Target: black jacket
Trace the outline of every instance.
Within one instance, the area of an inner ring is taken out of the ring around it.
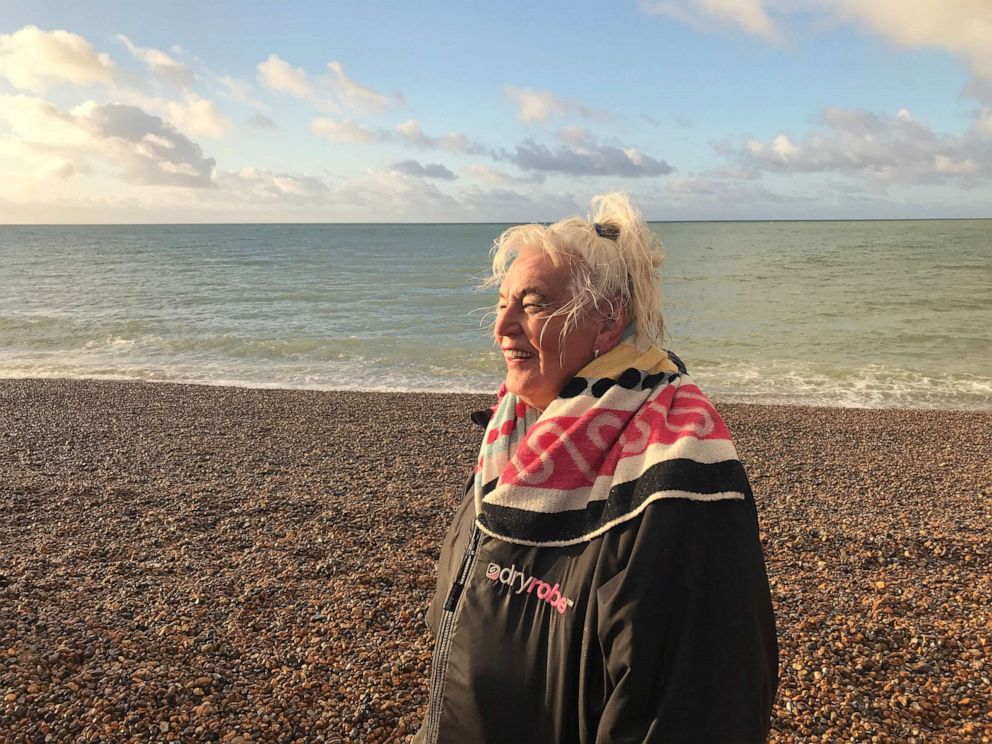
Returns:
[[[426,619],[436,638],[427,715],[414,743],[481,744],[652,742],[671,744],[757,743],[766,741],[777,682],[777,644],[769,588],[760,544],[753,496],[747,487],[745,500],[698,501],[666,498],[652,503],[639,515],[586,542],[566,547],[528,547],[492,538],[475,528],[473,492],[467,491],[444,541],[438,568],[438,587]]]

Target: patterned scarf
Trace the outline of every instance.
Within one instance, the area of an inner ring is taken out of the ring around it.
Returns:
[[[501,386],[482,444],[473,486],[478,527],[486,534],[514,543],[536,546],[564,546],[584,542],[641,513],[651,502],[665,497],[706,501],[744,498],[749,486],[726,425],[706,397],[691,381],[678,357],[655,347],[640,353],[629,339],[581,369],[543,413],[531,407]]]

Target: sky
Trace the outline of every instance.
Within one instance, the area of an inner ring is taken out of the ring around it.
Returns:
[[[546,222],[586,212],[592,195],[623,190],[650,220],[992,218],[992,0],[636,0],[548,2],[227,2],[0,2],[0,223],[379,222]]]

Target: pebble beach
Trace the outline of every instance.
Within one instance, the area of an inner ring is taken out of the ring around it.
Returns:
[[[438,548],[476,456],[481,432],[467,415],[491,403],[490,395],[332,392],[113,381],[0,379],[0,742],[404,742],[417,729],[425,706],[432,641],[423,619],[433,588]],[[771,742],[992,742],[992,664],[992,412],[818,408],[717,403],[736,440],[755,493],[779,634],[780,681]]]

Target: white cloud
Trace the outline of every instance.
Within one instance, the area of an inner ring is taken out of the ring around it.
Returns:
[[[534,173],[523,176],[517,176],[480,164],[472,164],[465,169],[467,173],[481,180],[500,185],[507,185],[529,183],[539,183],[545,180],[544,174]]]
[[[124,44],[133,56],[146,64],[154,73],[180,87],[189,87],[195,82],[195,77],[188,67],[175,59],[167,53],[157,49],[137,46],[125,34],[117,34],[116,38]]]
[[[765,171],[790,174],[833,172],[859,176],[879,184],[898,183],[912,185],[957,179],[966,187],[979,178],[992,178],[992,141],[983,130],[984,122],[980,117],[973,128],[961,135],[939,134],[903,109],[890,117],[861,110],[835,107],[823,110],[820,126],[800,140],[795,141],[783,132],[767,143],[751,138],[738,147],[724,143],[716,143],[717,152],[740,164],[745,172]]]
[[[92,141],[92,132],[72,115],[62,110],[45,100],[23,94],[0,96],[0,120],[8,125],[12,139],[23,144],[34,145],[47,149],[56,148],[74,148],[88,146]]]
[[[722,25],[736,26],[749,33],[754,34],[772,42],[780,41],[781,33],[767,12],[764,0],[661,0],[657,1],[641,0],[640,7],[643,12],[653,15],[667,15],[697,26],[704,26],[706,19],[711,19]]]
[[[67,161],[62,161],[50,169],[48,175],[51,177],[67,180],[77,175],[80,170],[79,166],[75,163]]]
[[[552,149],[527,138],[512,150],[503,150],[493,156],[498,159],[511,162],[523,170],[544,173],[558,173],[568,175],[589,175],[635,177],[659,176],[671,173],[673,169],[667,162],[648,156],[636,149],[594,144],[579,147],[563,146]]]
[[[171,185],[191,187],[204,187],[210,185],[215,160],[204,158],[200,146],[167,125],[159,117],[153,116],[136,107],[119,104],[99,105],[91,101],[75,109],[72,113],[94,131],[109,159],[120,167],[125,180],[148,185]]]
[[[212,101],[200,97],[194,93],[188,92],[182,102],[173,101],[167,102],[168,117],[170,121],[183,131],[193,136],[215,138],[223,136],[230,129],[230,121],[220,112]]]
[[[192,187],[210,186],[214,160],[205,158],[199,146],[157,118],[136,107],[122,104],[98,104],[91,100],[67,112],[42,99],[22,95],[0,97],[0,122],[6,125],[10,135],[2,142],[7,146],[15,148],[28,157],[45,162],[59,161],[62,172],[88,170],[90,161],[99,161],[107,165],[125,181],[141,184]]]
[[[933,160],[933,164],[934,170],[938,173],[953,175],[970,175],[975,173],[977,169],[977,164],[973,159],[967,158],[959,160],[955,160],[948,156],[943,154],[935,154]]]
[[[441,136],[431,136],[424,133],[418,121],[412,119],[401,123],[394,128],[400,139],[420,149],[442,149],[457,153],[475,151],[479,148],[472,144],[464,133],[450,132]]]
[[[330,192],[329,188],[320,178],[296,174],[278,173],[259,168],[247,167],[235,172],[218,172],[216,179],[217,186],[223,191],[235,193],[239,199],[266,202],[316,203],[325,200]]]
[[[271,89],[288,93],[297,97],[307,99],[313,95],[313,88],[303,68],[294,68],[285,60],[272,53],[266,60],[257,66],[262,82]]]
[[[736,181],[727,181],[702,175],[697,174],[689,176],[672,178],[667,185],[669,196],[674,199],[689,201],[704,200],[716,205],[722,204],[787,201],[785,197],[774,195],[763,185]]]
[[[987,106],[992,106],[992,78],[982,79],[976,76],[962,89],[962,96],[972,97]]]
[[[261,130],[275,130],[278,128],[274,120],[260,113],[256,113],[248,119],[247,123],[249,127]]]
[[[728,180],[708,174],[693,173],[685,176],[674,176],[664,182],[663,187],[649,194],[642,194],[637,203],[642,203],[648,219],[688,219],[693,220],[732,219],[806,219],[863,216],[864,210],[853,211],[835,208],[836,193],[821,187],[810,193],[794,188],[783,191],[774,190],[759,182]],[[844,194],[850,195],[858,191],[848,184]],[[863,194],[859,194],[861,204],[867,202]],[[869,211],[879,209],[875,202]]]
[[[842,19],[856,22],[893,43],[910,48],[932,47],[945,49],[965,59],[977,75],[986,79],[992,79],[992,3],[988,0],[824,0],[826,6]]]
[[[978,130],[987,136],[992,138],[992,108],[983,108],[980,112],[978,116],[977,126]]]
[[[551,193],[542,190],[534,191],[526,191],[504,188],[472,189],[462,193],[459,197],[461,219],[468,221],[490,221],[510,223],[521,223],[558,220],[565,215],[580,213],[588,207],[588,193],[579,198],[571,194]]]
[[[544,122],[552,118],[558,118],[570,116],[578,116],[586,118],[606,118],[605,112],[596,111],[578,102],[558,97],[549,90],[537,90],[530,88],[510,86],[504,86],[504,95],[517,106],[517,119],[524,123]]]
[[[408,120],[397,125],[396,129],[400,136],[410,143],[422,148],[429,148],[438,146],[433,138],[428,138],[424,133],[420,124],[415,120]]]
[[[773,140],[771,144],[772,150],[784,163],[799,156],[799,149],[786,134],[779,134]]]
[[[594,143],[594,137],[589,131],[583,127],[577,126],[562,127],[558,132],[558,138],[564,143],[575,146],[585,146]]]
[[[278,222],[287,218],[279,209],[292,209],[292,220],[302,219],[323,220],[330,219],[382,221],[387,220],[433,221],[448,218],[460,206],[456,200],[438,189],[434,183],[391,168],[384,171],[372,171],[333,185],[318,177],[294,173],[280,173],[258,168],[245,168],[235,172],[218,172],[215,179],[218,188],[202,193],[201,200],[218,208],[229,207],[243,209],[250,204],[256,219],[260,213]]]
[[[271,89],[287,93],[307,101],[318,109],[338,111],[349,111],[357,114],[380,113],[390,105],[402,102],[402,95],[388,96],[368,86],[359,83],[349,76],[340,62],[334,61],[327,64],[328,73],[312,82],[303,68],[297,68],[273,53],[267,60],[257,66],[261,81]]]
[[[376,131],[362,126],[351,120],[338,120],[328,117],[313,119],[310,126],[312,132],[334,142],[364,143],[383,140],[390,137],[389,132]]]
[[[385,219],[424,222],[447,220],[460,211],[461,206],[457,200],[439,189],[433,183],[392,170],[382,172],[370,171],[363,177],[352,180],[338,186],[334,190],[332,197],[337,206],[346,208],[343,214],[359,216],[377,221]]]
[[[342,107],[350,110],[380,112],[392,104],[394,100],[370,87],[358,83],[346,74],[340,62],[334,61],[327,64],[329,72],[326,82]]]
[[[396,172],[419,178],[429,178],[443,180],[454,180],[458,178],[453,172],[441,163],[436,163],[422,164],[418,161],[410,159],[393,163],[390,167],[390,170]]]
[[[409,120],[401,123],[392,130],[366,127],[350,119],[337,119],[330,117],[321,117],[311,120],[311,132],[335,142],[363,143],[376,142],[384,142],[397,140],[423,150],[440,149],[455,153],[480,152],[484,149],[470,142],[463,133],[451,132],[441,136],[433,136],[425,134],[417,120]]]
[[[0,34],[0,78],[6,78],[16,89],[42,92],[48,84],[54,81],[62,81],[80,85],[93,83],[112,84],[114,68],[110,58],[106,53],[96,53],[88,42],[81,36],[64,30],[44,31],[34,26],[27,26],[11,34]]]
[[[222,95],[235,102],[247,104],[257,109],[267,110],[267,106],[256,98],[253,87],[249,82],[226,75],[220,76],[212,76],[215,81],[220,83]]]
[[[641,12],[657,15],[667,15],[703,28],[711,21],[721,25],[734,26],[772,42],[779,42],[784,33],[772,18],[768,9],[774,9],[779,16],[807,14],[815,11],[831,20],[856,24],[896,45],[909,48],[932,48],[943,49],[964,59],[978,77],[992,80],[992,3],[987,0],[804,0],[800,2],[784,0],[640,0]]]
[[[218,138],[227,134],[232,125],[227,116],[223,114],[212,100],[206,99],[191,90],[185,90],[180,99],[169,99],[156,96],[149,96],[132,89],[118,88],[115,92],[115,103],[126,104],[162,118],[171,125],[189,135],[196,137]]]

